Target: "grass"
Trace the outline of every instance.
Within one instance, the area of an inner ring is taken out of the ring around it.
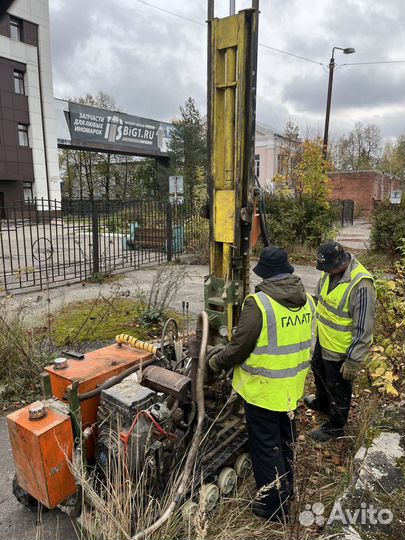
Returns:
[[[137,339],[149,339],[156,327],[146,327],[140,324],[139,320],[145,308],[145,303],[126,298],[116,298],[112,301],[100,298],[91,302],[76,302],[67,305],[53,315],[51,321],[51,336],[57,348],[70,344],[82,343],[87,341],[101,342],[114,339],[117,334],[123,333],[136,334]]]
[[[370,272],[377,273],[389,273],[393,272],[393,266],[396,260],[387,253],[383,252],[377,252],[370,250],[363,251],[359,251],[353,250],[353,253],[356,257]]]

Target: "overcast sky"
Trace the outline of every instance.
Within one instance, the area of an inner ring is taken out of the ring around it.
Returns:
[[[405,60],[405,0],[260,0],[259,43],[273,47],[323,63],[322,66],[259,47],[257,121],[269,124],[282,131],[289,118],[300,126],[302,132],[323,133],[328,72],[327,67],[333,46],[354,47],[357,54],[343,55],[337,50],[330,129],[332,136],[350,130],[356,121],[378,124],[385,138],[397,136],[405,132],[405,64],[387,64],[343,66],[344,63],[395,60]],[[206,0],[147,0],[152,4],[201,23],[190,22],[155,9],[138,0],[50,0],[55,97],[70,97],[103,91],[109,93],[127,113],[162,120],[170,120],[178,114],[178,107],[190,96],[194,97],[203,115],[206,108]],[[228,15],[229,0],[216,0],[216,16]],[[237,9],[251,6],[251,0],[236,0]]]

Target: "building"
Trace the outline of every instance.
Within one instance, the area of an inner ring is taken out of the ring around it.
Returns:
[[[28,200],[34,198],[60,199],[60,187],[51,56],[48,0],[15,0],[8,11],[0,20],[0,208],[11,206],[14,201]]]
[[[371,215],[376,204],[391,197],[392,192],[401,189],[401,183],[399,179],[393,176],[377,170],[367,170],[363,171],[337,171],[329,173],[333,189],[332,198],[336,200],[342,200],[349,199],[354,201],[354,207],[356,215],[361,215],[368,218]]]
[[[263,189],[273,190],[274,186],[273,179],[275,175],[282,172],[282,147],[285,137],[276,129],[261,123],[256,122],[255,147],[255,173]]]

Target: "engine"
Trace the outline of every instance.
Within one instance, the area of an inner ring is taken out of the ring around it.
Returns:
[[[143,370],[142,375],[135,373],[124,379],[119,383],[101,392],[97,420],[99,432],[95,452],[96,461],[105,476],[121,474],[125,468],[132,479],[143,473],[149,485],[157,495],[164,490],[167,477],[164,473],[171,469],[177,460],[181,458],[189,441],[190,428],[195,414],[194,405],[190,402],[191,381],[189,377],[171,371],[153,364]]]

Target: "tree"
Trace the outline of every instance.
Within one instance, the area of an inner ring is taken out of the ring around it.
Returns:
[[[389,142],[385,145],[381,161],[381,168],[383,171],[398,177],[402,180],[403,184],[405,184],[405,134],[403,134],[394,142]]]
[[[302,158],[296,170],[297,183],[296,186],[296,194],[300,197],[305,195],[319,205],[326,208],[330,207],[331,184],[327,172],[332,169],[332,163],[323,158],[322,143],[320,137],[313,140],[305,140],[302,145]]]
[[[279,169],[274,181],[288,189],[291,189],[293,193],[296,193],[296,188],[297,178],[296,176],[297,168],[302,158],[302,140],[299,133],[299,128],[290,120],[287,121],[284,133],[284,137],[281,144]]]
[[[184,175],[185,198],[191,202],[194,198],[195,186],[205,177],[207,162],[207,153],[206,130],[202,122],[201,115],[195,103],[193,98],[189,97],[184,106],[180,106],[180,118],[173,121],[174,128],[171,134],[171,138],[168,145],[169,154],[171,161],[171,173],[177,175]]]
[[[338,170],[365,170],[378,168],[381,157],[381,133],[379,127],[374,124],[363,126],[362,122],[357,122],[352,130],[339,138],[334,148],[333,160]]]

